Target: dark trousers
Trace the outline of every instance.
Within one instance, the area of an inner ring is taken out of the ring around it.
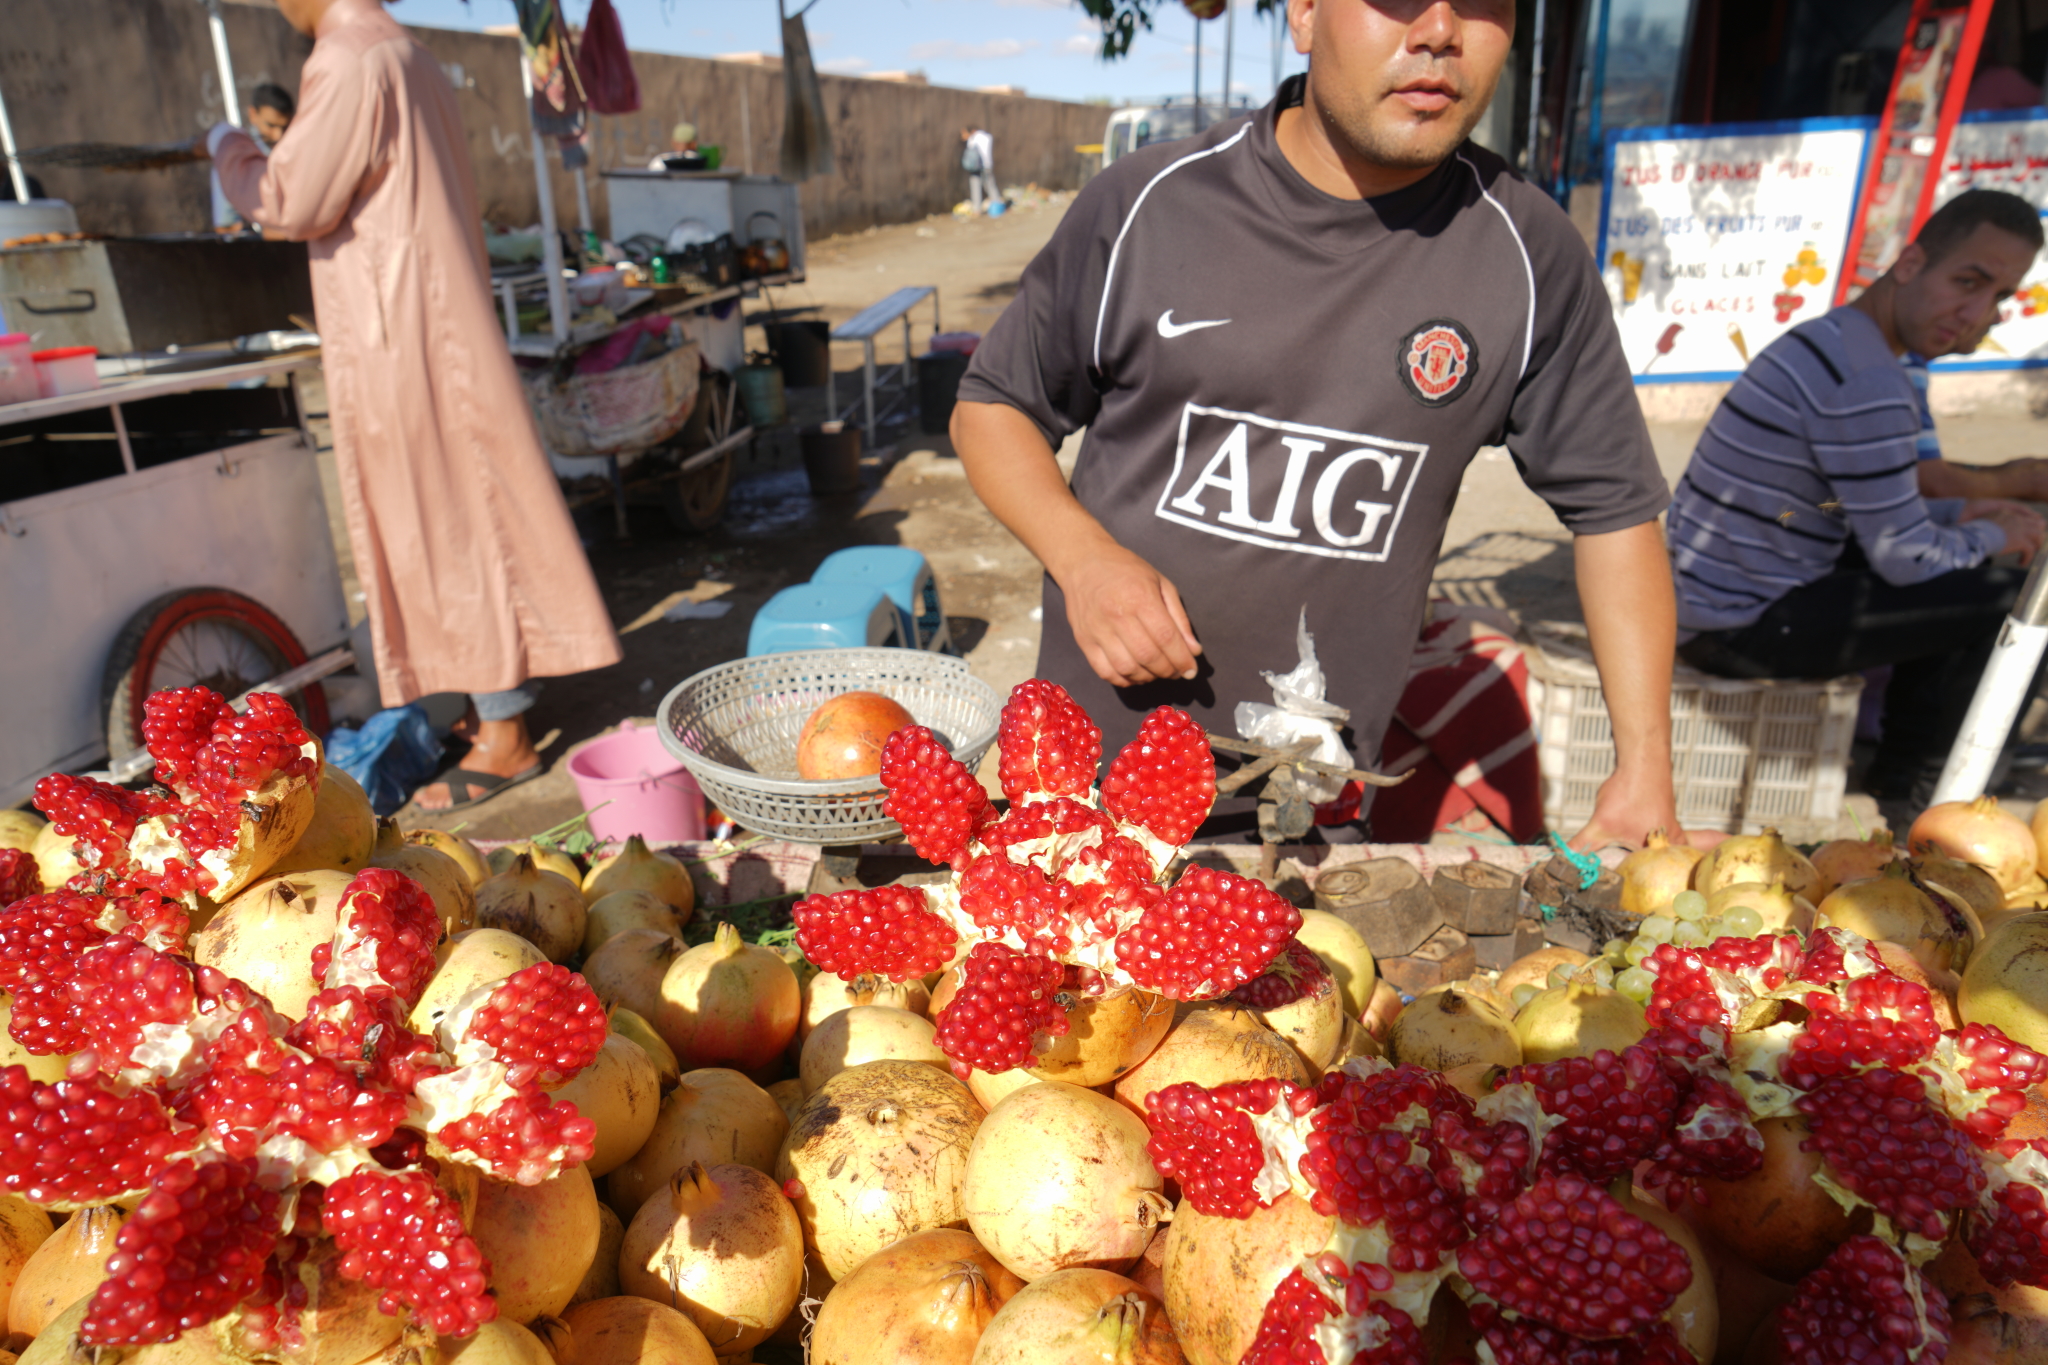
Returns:
[[[1894,587],[1860,564],[1844,568],[1781,597],[1751,626],[1701,634],[1679,648],[1681,658],[1703,671],[1725,677],[1764,679],[1823,679],[1892,664],[1883,710],[1883,737],[1866,781],[1875,797],[1926,803],[1957,735],[2004,621],[2025,581],[2025,570],[1990,565],[1947,573],[1918,584]]]

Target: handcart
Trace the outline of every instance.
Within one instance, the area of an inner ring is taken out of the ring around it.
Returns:
[[[329,718],[318,679],[352,664],[347,607],[297,380],[320,360],[316,348],[255,357],[231,350],[192,351],[134,362],[134,373],[105,376],[99,389],[0,407],[0,581],[0,635],[13,643],[0,654],[0,806],[19,804],[45,772],[82,769],[105,758],[117,778],[143,772],[142,705],[150,691],[202,683],[232,698],[258,687],[291,693],[310,727],[324,733]]]

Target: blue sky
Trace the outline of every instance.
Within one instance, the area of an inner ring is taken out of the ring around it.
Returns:
[[[1140,33],[1126,59],[1105,65],[1099,58],[1099,28],[1070,0],[818,0],[805,19],[815,55],[824,71],[848,74],[921,68],[933,83],[968,88],[998,84],[1021,85],[1029,94],[1076,100],[1105,97],[1117,103],[1149,101],[1170,93],[1186,96],[1193,80],[1194,20],[1173,0],[1166,0],[1155,31]],[[613,0],[634,49],[700,56],[780,49],[775,0]],[[1271,27],[1252,13],[1252,0],[1234,0],[1238,7],[1232,91],[1263,103],[1272,89]],[[472,29],[511,22],[509,0],[404,0],[391,8],[403,23]],[[1224,23],[1220,18],[1202,24],[1204,99],[1213,98],[1221,80]],[[562,0],[571,21],[580,24],[591,0]],[[1283,72],[1299,71],[1305,62],[1283,43]]]

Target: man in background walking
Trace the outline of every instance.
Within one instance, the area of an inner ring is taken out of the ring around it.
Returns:
[[[969,178],[969,201],[973,212],[978,215],[984,213],[987,205],[1000,197],[992,167],[993,151],[993,136],[984,129],[967,125],[960,130],[963,149],[961,163]]]

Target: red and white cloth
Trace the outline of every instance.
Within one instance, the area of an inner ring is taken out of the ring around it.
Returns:
[[[1528,702],[1528,662],[1508,612],[1436,600],[1416,646],[1402,697],[1382,744],[1382,771],[1392,774],[1414,771],[1408,782],[1377,792],[1371,811],[1373,838],[1386,842],[1427,842],[1431,834],[1480,813],[1521,844],[1541,840],[1544,826],[1538,740]]]

